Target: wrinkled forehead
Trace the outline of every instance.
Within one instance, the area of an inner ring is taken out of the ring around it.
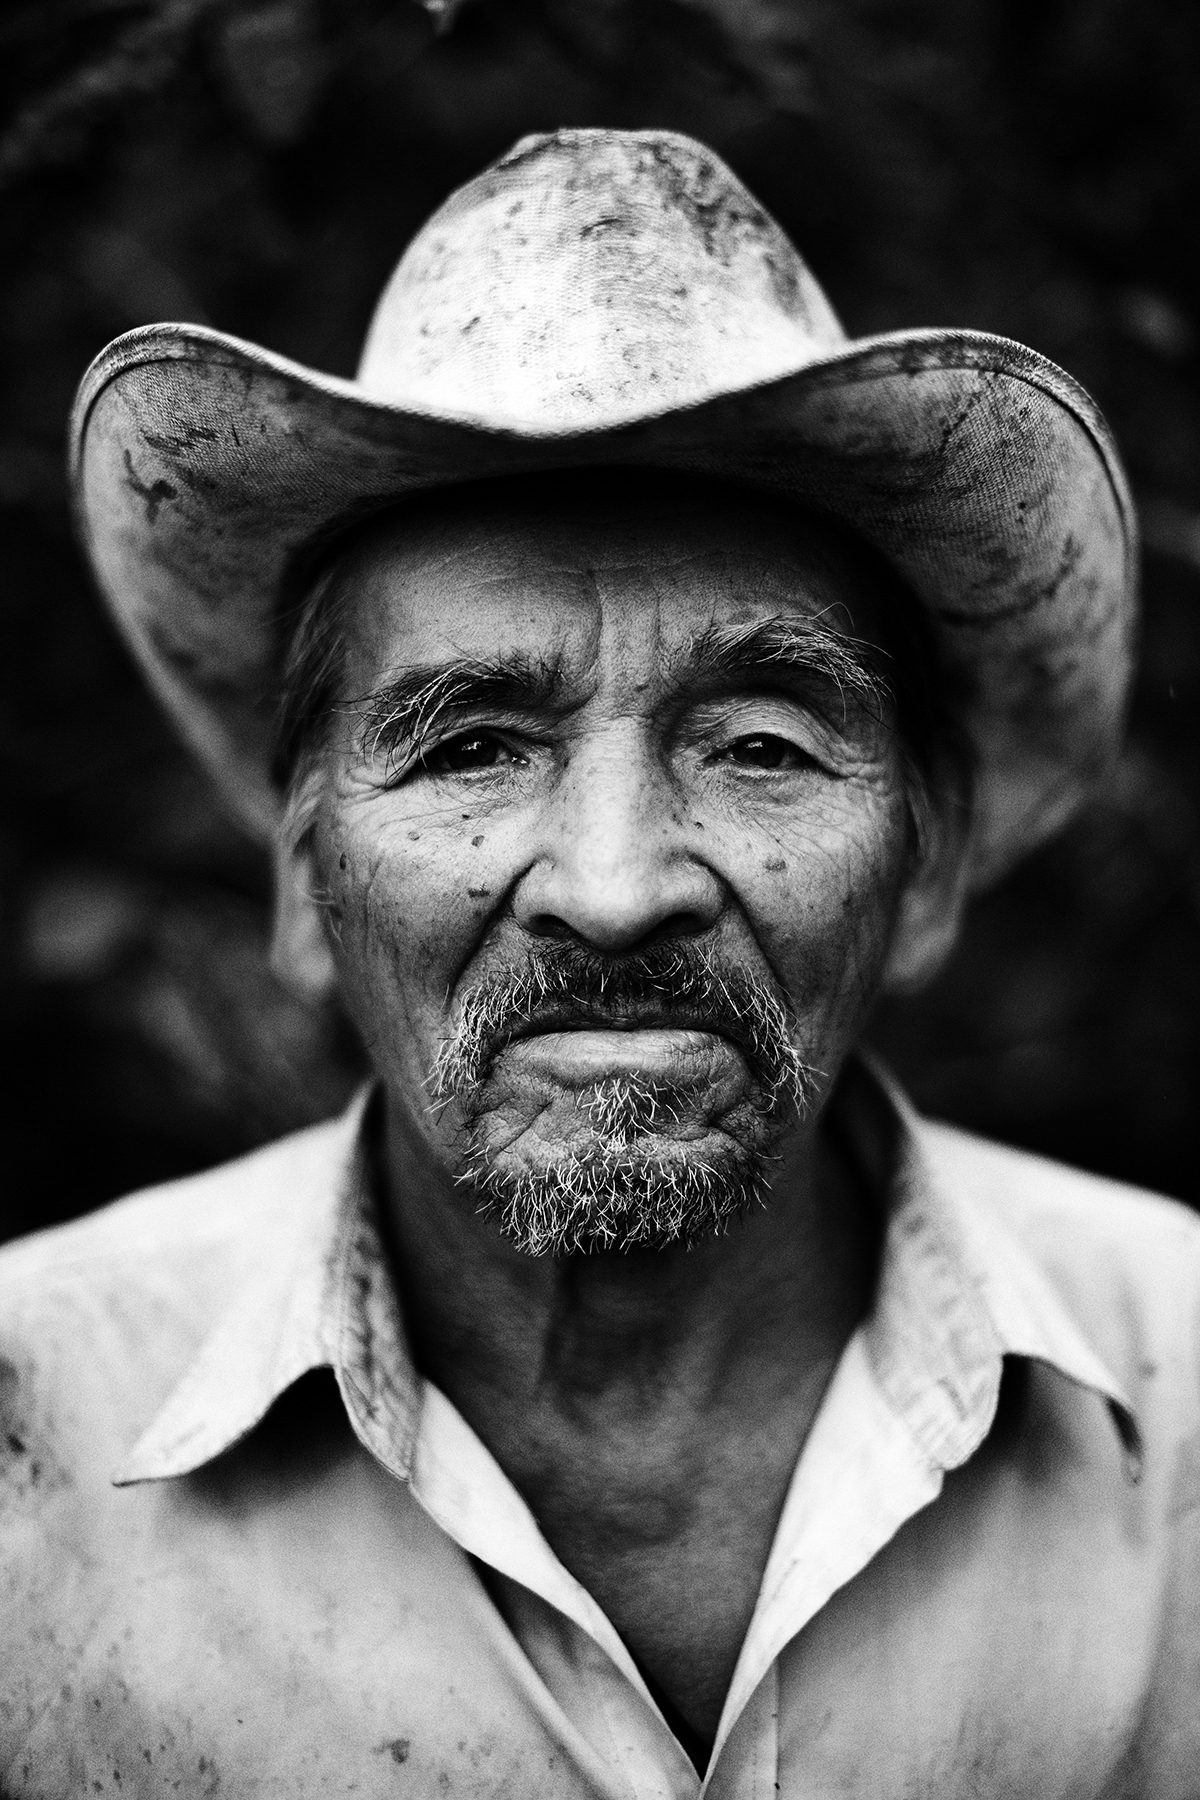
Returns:
[[[867,554],[827,522],[726,487],[647,475],[621,478],[591,473],[467,487],[387,514],[361,529],[343,551],[334,574],[354,679],[365,679],[380,669],[445,655],[515,651],[586,656],[604,631],[618,630],[628,651],[675,659],[714,622],[741,625],[763,617],[796,614],[819,617],[830,629],[874,641],[884,636],[879,578]]]

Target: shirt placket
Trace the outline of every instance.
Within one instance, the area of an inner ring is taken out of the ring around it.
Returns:
[[[760,1790],[768,1740],[777,1743],[778,1658],[838,1590],[858,1575],[910,1517],[934,1500],[941,1488],[942,1473],[922,1451],[906,1422],[895,1413],[876,1382],[861,1332],[847,1346],[795,1470],[764,1574],[757,1604],[733,1677],[719,1726],[705,1800],[739,1800]],[[781,1774],[772,1766],[770,1793]]]
[[[661,1714],[625,1644],[602,1609],[552,1552],[524,1501],[471,1428],[434,1385],[426,1381],[410,1473],[412,1495],[457,1544],[515,1586],[509,1613],[511,1628],[554,1702],[598,1753],[612,1773],[612,1800],[696,1800],[702,1788],[699,1776]]]

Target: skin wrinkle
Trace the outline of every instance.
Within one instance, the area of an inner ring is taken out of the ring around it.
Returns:
[[[580,1088],[574,1097],[594,1130],[582,1156],[565,1146],[545,1180],[535,1172],[507,1175],[495,1163],[513,1148],[513,1134],[493,1133],[475,1146],[459,1179],[475,1187],[518,1247],[534,1255],[602,1245],[684,1241],[722,1230],[746,1207],[762,1201],[766,1187],[765,1148],[758,1146],[748,1162],[737,1125],[725,1124],[718,1164],[698,1158],[678,1172],[656,1152],[656,1143],[700,1142],[705,1134],[686,1118],[692,1105],[686,1088],[631,1076],[602,1080]],[[752,1109],[764,1126],[806,1106],[815,1080],[794,1049],[787,998],[740,972],[725,974],[684,940],[622,965],[599,964],[564,946],[532,956],[526,968],[466,993],[453,1036],[442,1044],[430,1081],[437,1106],[462,1096],[469,1118],[489,1115],[490,1076],[512,1033],[554,1012],[554,1029],[573,1016],[583,1023],[625,1014],[640,1001],[664,999],[740,1043],[757,1083]],[[544,1108],[529,1121],[535,1133]]]
[[[371,766],[383,749],[386,780],[397,774],[406,750],[410,759],[419,759],[423,745],[444,734],[456,715],[490,703],[493,709],[516,710],[522,703],[530,710],[551,709],[559,678],[553,662],[544,658],[513,658],[505,662],[463,658],[430,670],[414,670],[395,676],[348,706],[361,719],[361,756]]]
[[[365,905],[365,907],[369,907],[369,900],[371,900],[371,895],[370,897],[368,892],[363,901],[363,905]],[[372,880],[374,880],[374,875],[372,875]]]
[[[586,694],[568,706],[561,696],[564,683],[561,663],[557,659],[517,657],[502,662],[463,658],[429,670],[413,670],[394,676],[348,706],[361,720],[361,755],[369,766],[383,751],[385,780],[398,774],[406,761],[419,761],[424,745],[447,733],[457,713],[465,720],[473,710],[488,706],[495,712],[545,711],[563,719],[585,702]],[[726,684],[734,670],[761,678],[777,667],[800,679],[808,674],[818,692],[826,685],[838,694],[844,731],[850,703],[875,711],[881,723],[891,704],[887,686],[856,645],[828,630],[820,621],[791,621],[778,616],[731,630],[709,626],[689,646],[687,696]],[[684,683],[667,679],[659,710],[667,716],[684,701]]]
[[[959,841],[948,827],[928,857],[913,858],[901,750],[890,714],[864,686],[861,706],[741,669],[698,693],[694,657],[707,632],[746,637],[786,619],[803,635],[843,622],[866,668],[888,666],[882,596],[797,525],[760,503],[638,482],[636,490],[528,490],[378,527],[335,573],[344,651],[337,710],[309,751],[308,814],[285,844],[297,893],[316,887],[333,905],[315,910],[341,990],[383,1083],[380,1163],[394,1270],[416,1359],[506,1469],[558,1556],[597,1599],[645,1670],[702,1738],[714,1729],[792,1468],[841,1347],[869,1303],[877,1224],[857,1177],[819,1126],[823,1104],[881,983],[937,954],[953,938]],[[482,1090],[430,1110],[427,1081],[473,990],[520,976],[549,948],[575,945],[609,969],[672,943],[693,946],[721,976],[740,970],[786,994],[795,1053],[815,1074],[808,1111],[762,1121],[751,1058],[719,1028],[680,1038],[671,1006],[594,1031],[582,1061],[574,1027],[499,1048]],[[532,1257],[471,1191],[472,1156],[482,1142],[516,1187],[532,1172],[543,1199],[564,1165],[601,1176],[587,1203],[604,1206],[604,1133],[624,1142],[635,1132],[668,1171],[657,1191],[661,1246]],[[363,716],[348,705],[404,672],[517,659],[554,659],[565,705],[447,722],[453,743],[425,734],[425,763],[388,777],[384,757],[363,758]],[[764,1202],[689,1240],[679,1184],[707,1192],[724,1141],[746,1190],[757,1170]]]
[[[940,709],[932,640],[907,644],[903,661],[892,663],[891,653],[824,627],[834,614],[849,619],[845,604],[836,600],[815,612],[805,627],[834,651],[833,681],[840,686],[846,677],[859,696],[883,711],[889,707],[889,663],[898,671],[915,669],[922,659],[931,664],[901,708],[911,734],[922,712],[934,718],[932,737],[927,726],[920,726],[917,739],[904,742],[903,764],[915,859],[925,854],[931,803],[958,805],[965,818],[971,774],[971,753],[958,727]],[[288,835],[294,844],[302,837],[311,818],[303,776],[306,751],[319,746],[323,724],[332,711],[327,694],[341,671],[342,622],[335,567],[320,575],[287,655],[276,768],[290,795]],[[696,555],[678,554],[667,565],[675,571],[697,565]],[[596,571],[588,569],[574,580],[596,589]],[[432,567],[443,572],[454,564],[453,553],[434,560]],[[494,588],[501,578],[494,576],[478,585],[482,593]],[[306,668],[304,651],[315,645],[318,653]],[[638,566],[614,563],[610,574]],[[658,605],[660,584],[656,583],[652,604]],[[479,531],[472,531],[466,542],[478,542]]]
[[[365,915],[369,915],[371,910],[372,890],[379,873],[379,866],[377,862],[369,874],[366,890],[363,896],[362,906]]]

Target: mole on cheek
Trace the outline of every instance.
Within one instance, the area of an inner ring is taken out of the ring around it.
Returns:
[[[472,837],[471,844],[472,847],[477,848],[485,842],[483,834]]]
[[[415,842],[420,840],[420,833],[416,831],[410,831],[406,834],[409,840]]]
[[[782,872],[786,871],[787,865],[786,860],[782,857],[764,860],[763,869],[768,872]]]
[[[344,872],[348,866],[348,858],[346,853],[342,853],[339,858],[339,869]]]

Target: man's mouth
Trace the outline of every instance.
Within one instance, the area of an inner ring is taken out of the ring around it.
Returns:
[[[735,1105],[734,1095],[753,1088],[760,1108],[774,1112],[787,1103],[804,1104],[809,1075],[795,1044],[788,1001],[768,980],[736,965],[720,969],[697,948],[672,944],[615,962],[572,947],[537,953],[524,968],[501,972],[465,994],[458,1024],[439,1051],[430,1083],[435,1102],[458,1096],[477,1107],[487,1084],[525,1079],[539,1089],[581,1090],[620,1077],[655,1090],[664,1101],[668,1091]]]
[[[739,1054],[727,1038],[713,1031],[672,1025],[627,1023],[598,1025],[576,1022],[556,1029],[537,1027],[512,1036],[501,1054],[507,1069],[569,1087],[585,1088],[613,1078],[644,1081],[656,1086],[687,1087],[711,1082],[719,1072],[726,1072]]]
[[[657,1031],[731,1035],[704,1009],[682,1005],[665,1006],[660,1002],[643,1002],[614,1006],[599,998],[595,1003],[544,1004],[530,1015],[514,1018],[498,1038],[497,1050],[534,1037],[596,1033],[633,1036]]]

